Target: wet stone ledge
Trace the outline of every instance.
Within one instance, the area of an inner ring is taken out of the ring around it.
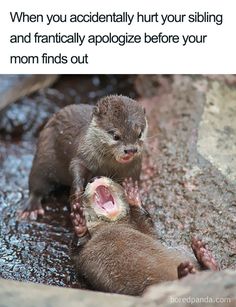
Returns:
[[[29,283],[0,279],[0,307],[14,307],[18,306],[31,307],[52,307],[50,306],[59,307],[93,307],[97,306],[110,307],[131,307],[137,300],[138,298],[121,295],[89,291],[85,290],[71,289],[53,286],[48,286],[39,284]]]
[[[14,307],[18,305],[26,307],[47,307],[53,306],[62,307],[72,307],[76,306],[83,307],[93,307],[98,306],[111,307],[148,307],[163,306],[167,307],[172,306],[178,307],[187,306],[218,306],[223,306],[227,307],[236,306],[236,271],[230,270],[225,270],[217,272],[203,272],[172,282],[168,282],[153,286],[148,289],[142,298],[84,290],[72,289],[13,281],[0,279],[0,307]]]
[[[215,272],[207,271],[185,277],[180,281],[170,282],[152,286],[147,291],[145,295],[135,306],[140,307],[144,306],[146,307],[163,306],[168,307],[172,306],[177,307],[190,306],[194,307],[207,306],[218,306],[231,307],[236,306],[236,271],[230,270],[222,270],[224,271]]]

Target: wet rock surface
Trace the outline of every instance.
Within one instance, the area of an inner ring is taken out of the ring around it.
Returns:
[[[134,97],[135,91],[133,85],[132,76],[128,77],[120,76],[85,76],[81,77],[69,76],[62,76],[55,86],[41,91],[33,95],[24,97],[0,112],[0,165],[1,169],[0,176],[0,277],[11,279],[71,287],[85,287],[75,276],[73,266],[70,260],[69,249],[72,236],[72,231],[69,216],[67,197],[66,191],[62,191],[46,200],[44,206],[46,210],[46,214],[44,218],[36,222],[23,221],[18,219],[18,212],[23,206],[28,196],[28,177],[36,144],[38,133],[49,117],[60,108],[66,105],[74,103],[89,103],[93,104],[102,96],[114,93],[122,93]]]
[[[42,88],[48,87],[54,83],[58,79],[58,75],[0,75],[0,110],[4,108],[8,105],[20,98],[24,96],[32,93]]]
[[[218,306],[231,307],[235,306],[236,300],[236,272],[231,270],[227,270],[219,272],[202,272],[196,275],[192,275],[177,281],[164,283],[150,287],[144,294],[142,298],[97,292],[62,288],[35,284],[31,283],[21,283],[13,281],[0,279],[0,295],[1,299],[0,306],[16,307],[17,303],[27,307],[34,306],[34,307],[41,306],[66,306],[71,307],[78,306],[88,306],[93,307],[97,306],[132,307],[140,307],[145,306],[149,307],[162,306],[168,307],[169,306]]]
[[[115,93],[127,95],[139,99],[146,108],[149,119],[150,132],[144,158],[142,177],[142,190],[143,202],[155,219],[158,234],[162,242],[167,245],[183,245],[189,248],[191,238],[194,234],[201,237],[206,241],[222,268],[236,269],[236,242],[235,238],[236,212],[236,190],[233,181],[223,174],[219,168],[199,153],[197,144],[199,140],[199,128],[206,105],[207,93],[214,88],[212,79],[202,76],[83,76],[66,76],[61,78],[55,86],[19,100],[0,113],[0,224],[0,277],[25,281],[80,288],[86,287],[75,276],[69,253],[69,247],[72,234],[66,194],[60,193],[52,196],[45,201],[46,216],[37,222],[19,221],[17,212],[23,205],[28,196],[27,182],[38,133],[49,116],[63,106],[73,103],[95,103],[98,98],[105,95]],[[216,81],[228,91],[235,86],[222,79]]]
[[[199,129],[198,148],[199,153],[203,155],[208,160],[217,168],[234,184],[236,184],[236,120],[235,122],[236,114],[236,89],[225,86],[218,82],[213,82],[211,87],[206,96],[206,102]]]
[[[49,307],[53,306],[62,307],[66,306],[71,307],[85,306],[90,307],[95,307],[99,306],[108,307],[112,306],[115,307],[130,307],[134,305],[138,299],[137,298],[121,295],[112,294],[97,292],[68,289],[56,287],[41,285],[22,283],[6,280],[0,280],[0,298],[1,296],[0,306],[3,307],[7,306],[10,307],[14,307],[20,304],[25,307],[40,307],[45,306]]]
[[[142,299],[141,299],[134,305],[138,307],[145,306],[149,307],[160,306],[198,306],[226,306],[228,307],[235,306],[236,300],[236,272],[228,270],[224,271],[218,272],[202,272],[198,274],[188,276],[179,281],[164,283],[161,285],[156,285],[149,288]]]
[[[222,268],[236,268],[235,232],[236,228],[236,208],[235,204],[236,198],[236,192],[235,185],[198,152],[197,143],[199,139],[199,127],[206,104],[207,93],[214,88],[211,80],[202,76],[193,77],[187,76],[174,76],[170,91],[163,92],[152,98],[140,99],[144,106],[145,105],[149,115],[150,130],[147,151],[147,159],[144,164],[143,177],[143,187],[149,191],[142,196],[148,210],[155,216],[157,229],[161,240],[168,245],[183,245],[188,247],[192,236],[199,236],[205,240]],[[226,106],[230,104],[226,96],[222,98]],[[230,90],[222,80],[220,85]],[[205,126],[206,134],[210,128],[210,121],[209,127]],[[206,147],[212,145],[205,142]],[[224,159],[220,162],[224,165]],[[233,112],[236,113],[236,106]],[[232,168],[236,168],[232,163]]]

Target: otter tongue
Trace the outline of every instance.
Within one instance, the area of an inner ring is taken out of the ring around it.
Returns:
[[[103,208],[107,211],[109,211],[113,209],[114,207],[114,205],[112,201],[109,201],[103,204]]]
[[[104,186],[99,186],[96,188],[96,192],[99,200],[99,205],[104,209],[109,211],[110,210],[114,207],[114,200],[108,188]]]

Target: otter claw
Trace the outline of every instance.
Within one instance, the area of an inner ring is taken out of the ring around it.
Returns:
[[[42,208],[34,210],[31,210],[27,211],[29,210],[21,211],[19,213],[19,218],[22,219],[28,219],[33,221],[38,220],[36,219],[40,216],[43,216],[45,213],[44,209]]]

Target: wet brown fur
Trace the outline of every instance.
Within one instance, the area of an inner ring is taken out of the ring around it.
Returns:
[[[166,281],[178,280],[177,269],[180,264],[185,261],[190,261],[199,267],[198,263],[194,257],[180,252],[174,249],[167,248],[155,239],[153,229],[150,234],[142,232],[143,228],[139,229],[138,223],[132,221],[127,223],[115,223],[97,226],[95,230],[91,233],[91,238],[77,255],[74,253],[74,260],[77,271],[94,290],[119,293],[131,295],[142,295],[143,291],[150,285]]]
[[[89,236],[88,241],[84,240],[84,245],[77,248],[79,239],[76,235],[73,243],[72,254],[76,269],[78,273],[90,286],[94,290],[132,295],[142,295],[143,291],[149,286],[153,284],[178,279],[178,274],[177,269],[180,264],[186,261],[190,261],[196,268],[200,268],[196,259],[192,254],[172,248],[168,248],[162,245],[157,239],[154,224],[151,217],[144,208],[137,206],[130,205],[127,216],[115,222],[108,222],[98,219],[95,227],[89,228]],[[129,206],[124,201],[123,206]],[[91,202],[87,207],[91,208]],[[85,203],[84,208],[86,212],[86,204]],[[120,193],[119,187],[117,192]]]

